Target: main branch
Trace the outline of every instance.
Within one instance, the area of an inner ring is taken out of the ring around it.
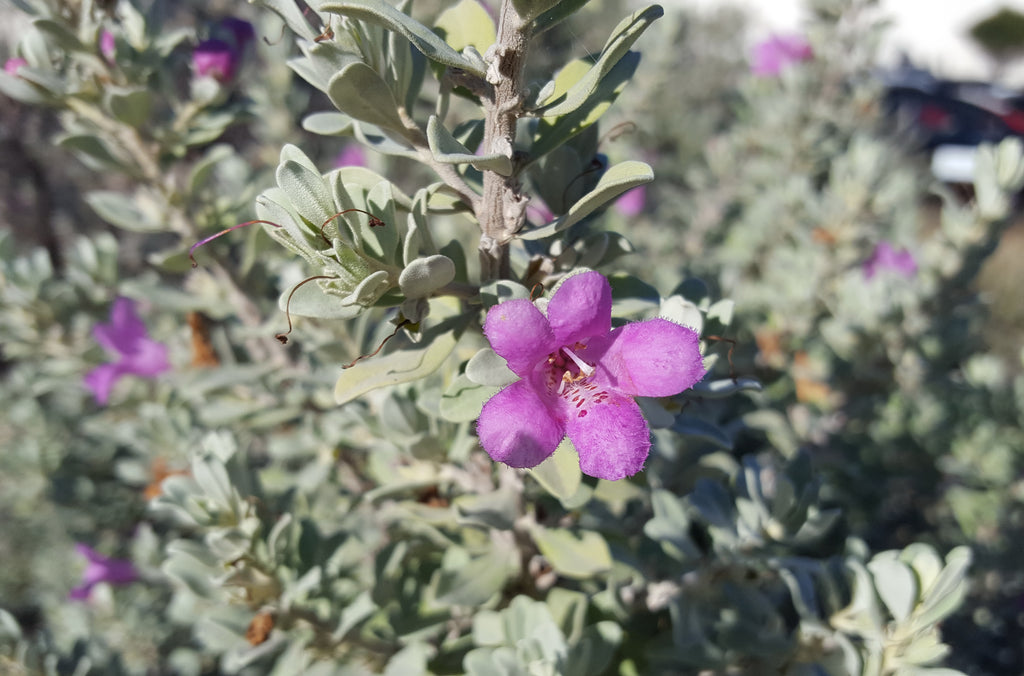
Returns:
[[[488,52],[489,66],[486,79],[493,87],[493,98],[486,102],[485,130],[483,148],[485,154],[493,153],[512,154],[517,120],[521,113],[523,102],[523,76],[528,44],[525,23],[510,0],[503,0],[496,42]],[[516,174],[506,177],[491,171],[484,171],[481,207],[477,213],[481,231],[479,250],[481,266],[482,282],[511,277],[508,248],[509,243],[524,221],[527,199],[521,195],[520,184]]]

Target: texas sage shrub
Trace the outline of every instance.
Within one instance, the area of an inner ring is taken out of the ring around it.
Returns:
[[[735,372],[726,337],[738,306],[677,265],[623,273],[634,249],[625,235],[601,227],[607,207],[638,214],[637,191],[655,178],[649,163],[603,157],[599,122],[642,68],[640,44],[664,13],[657,4],[630,12],[615,25],[582,1],[511,0],[490,8],[465,0],[423,18],[380,0],[255,1],[227,17],[186,3],[18,2],[32,20],[0,82],[10,99],[58,112],[61,145],[100,175],[82,198],[117,232],[80,232],[62,242],[62,257],[0,237],[5,438],[2,502],[6,519],[0,659],[14,673],[545,674],[653,673],[940,674],[947,649],[938,629],[966,594],[969,549],[941,553],[924,541],[874,554],[847,525],[811,454],[798,447],[736,449],[746,426],[739,403],[762,390],[758,380]],[[609,36],[598,52],[552,66],[535,53],[548,34],[578,19],[603,25]],[[709,235],[706,250],[684,256],[723,266],[740,256]],[[901,250],[875,248],[874,276],[906,268]],[[983,186],[996,198],[1013,187],[1000,171]]]

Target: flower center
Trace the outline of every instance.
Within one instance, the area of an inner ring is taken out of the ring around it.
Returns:
[[[549,371],[549,385],[553,388],[557,382],[557,394],[561,395],[565,394],[567,387],[585,380],[594,373],[595,368],[583,360],[576,352],[584,350],[586,345],[578,342],[571,346],[563,346],[548,357]]]

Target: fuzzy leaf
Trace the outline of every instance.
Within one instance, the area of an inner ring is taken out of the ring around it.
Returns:
[[[388,289],[387,271],[378,271],[364,277],[355,287],[343,289],[348,293],[344,298],[335,293],[328,293],[316,283],[309,283],[287,289],[279,297],[278,305],[283,312],[286,306],[292,316],[328,319],[349,319],[357,316],[375,303]]]
[[[399,285],[402,292],[407,298],[426,298],[442,287],[454,280],[456,272],[455,264],[451,259],[439,254],[415,259],[404,268],[399,278]]]
[[[950,551],[946,558],[946,565],[932,586],[924,591],[924,600],[919,609],[919,613],[915,619],[914,625],[919,629],[927,628],[943,620],[958,608],[962,602],[968,588],[967,573],[972,561],[972,553],[970,549],[961,546]]]
[[[297,4],[291,0],[249,0],[255,5],[265,7],[279,15],[293,32],[311,42],[317,37],[317,33],[312,28],[309,22]]]
[[[653,181],[654,175],[650,166],[645,163],[637,161],[626,161],[610,167],[600,179],[594,189],[574,204],[568,212],[552,223],[520,235],[521,239],[532,240],[545,238],[565,230],[630,189]]]
[[[660,5],[652,5],[625,18],[613,31],[596,63],[573,85],[563,94],[536,111],[546,117],[557,117],[575,111],[597,90],[601,81],[622,58],[645,30],[665,13]]]
[[[633,76],[640,61],[640,55],[635,52],[629,52],[621,58],[602,80],[588,98],[572,110],[558,117],[544,117],[539,121],[530,150],[531,158],[535,160],[548,154],[596,123],[611,106]],[[572,82],[581,77],[589,65],[586,61],[579,60],[570,63],[560,71],[555,81],[555,89],[557,93],[561,82]]]
[[[402,35],[411,42],[414,47],[432,61],[463,70],[480,77],[485,76],[486,66],[481,59],[471,58],[459,53],[427,27],[382,0],[344,0],[323,2],[320,6],[320,10],[374,23]]]
[[[442,12],[435,22],[435,28],[446,43],[459,52],[469,45],[482,54],[496,41],[496,32],[494,21],[479,0],[459,0],[461,1]]]
[[[895,552],[887,552],[875,556],[867,565],[875,580],[875,585],[882,600],[896,621],[902,623],[909,617],[917,602],[919,589],[916,576],[909,566],[895,558]]]
[[[454,348],[467,322],[467,318],[458,314],[458,303],[449,297],[431,300],[431,318],[436,322],[424,331],[418,343],[406,345],[392,352],[366,359],[343,371],[335,386],[335,400],[340,406],[372,390],[386,386],[415,381],[435,371],[445,360]]]
[[[526,471],[535,479],[553,496],[564,502],[574,497],[579,489],[582,482],[582,473],[580,469],[578,456],[571,441],[566,437],[560,443],[553,454],[546,459],[539,465]]]
[[[152,110],[152,94],[146,89],[129,89],[121,87],[108,86],[104,90],[105,104],[116,119],[134,128],[142,127],[150,118]]]
[[[515,381],[518,377],[509,369],[506,361],[491,349],[487,347],[480,350],[470,359],[466,366],[465,375],[471,381],[480,385],[496,387],[503,387]]]
[[[493,171],[503,176],[509,176],[512,172],[512,163],[510,157],[497,153],[485,155],[476,155],[456,139],[452,135],[438,120],[433,114],[428,120],[427,135],[429,147],[436,161],[447,164],[468,164],[482,171],[486,170]]]
[[[654,517],[644,525],[644,535],[660,543],[667,554],[680,561],[691,561],[699,559],[702,553],[689,534],[690,520],[686,512],[685,506],[678,498],[668,491],[659,489],[654,491],[651,496]]]
[[[146,213],[137,206],[131,197],[120,192],[103,190],[96,190],[86,194],[85,199],[91,208],[103,219],[109,223],[123,229],[134,232],[159,232],[166,229],[165,224],[151,219]]]
[[[333,197],[320,174],[293,160],[286,160],[277,168],[276,177],[279,186],[287,194],[290,201],[301,217],[316,229],[336,212]]]
[[[624,634],[623,629],[615,622],[605,620],[586,628],[582,637],[571,649],[566,660],[567,668],[564,672],[565,676],[587,676],[604,673],[622,641]]]
[[[587,4],[590,0],[560,0],[557,2],[547,4],[551,7],[535,18],[533,24],[533,34],[536,35],[551,28],[567,18]],[[525,2],[530,2],[530,0],[522,0]],[[521,16],[524,15],[521,11]]]
[[[598,533],[593,531],[574,532],[567,529],[551,529],[538,527],[533,530],[532,534],[539,549],[555,571],[561,575],[575,579],[586,579],[610,571],[612,563],[611,554],[605,539]]]
[[[351,117],[339,112],[328,111],[310,114],[302,120],[302,128],[312,133],[325,136],[343,136],[352,134],[353,121]]]
[[[336,107],[343,113],[355,119],[388,129],[402,131],[404,126],[398,112],[398,105],[389,87],[380,76],[369,66],[361,62],[354,62],[344,67],[332,77],[328,85],[327,94]]]
[[[441,397],[439,408],[442,417],[452,422],[470,422],[476,420],[479,416],[483,406],[498,390],[496,387],[477,384],[472,381],[464,374],[460,374],[452,382]]]

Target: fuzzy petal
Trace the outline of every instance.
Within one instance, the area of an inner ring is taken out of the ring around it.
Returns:
[[[89,598],[92,589],[94,585],[90,584],[83,584],[75,587],[69,591],[68,598],[72,600],[85,600]]]
[[[597,362],[597,382],[631,396],[672,396],[691,387],[706,375],[699,347],[699,335],[691,329],[660,318],[629,324],[614,330],[608,336],[592,340],[588,346],[587,356]]]
[[[482,446],[492,459],[516,467],[534,467],[552,454],[565,434],[564,427],[554,419],[546,404],[527,381],[518,381],[500,391],[485,403],[477,424],[477,432]]]
[[[90,563],[105,562],[105,558],[89,546],[83,543],[75,543],[74,548],[77,554],[78,554],[84,558]]]
[[[102,364],[89,372],[83,379],[84,385],[92,392],[97,403],[104,406],[108,402],[110,394],[117,380],[124,375],[124,372],[119,364]]]
[[[584,474],[602,479],[616,480],[633,475],[642,469],[650,450],[650,431],[638,405],[631,397],[613,396],[606,402],[589,410],[588,414],[583,417],[574,416],[569,418],[566,426],[568,435],[579,455],[580,467]]]
[[[611,288],[606,278],[598,272],[589,271],[567,277],[560,285],[550,300],[547,310],[547,316],[558,345],[570,345],[583,339],[606,334],[611,330],[611,313],[612,303]]]
[[[170,369],[167,347],[161,343],[147,338],[136,342],[131,353],[126,355],[120,364],[124,371],[143,377],[154,377]]]
[[[528,377],[536,365],[543,361],[557,346],[550,326],[547,319],[528,299],[513,299],[494,306],[488,311],[484,326],[484,332],[491,346],[497,354],[505,359],[512,371],[521,377]]]
[[[111,309],[109,324],[99,324],[94,327],[93,334],[95,338],[103,347],[112,352],[121,353],[130,352],[136,342],[148,336],[145,326],[142,321],[135,312],[135,304],[133,300],[119,296],[115,301]]]

